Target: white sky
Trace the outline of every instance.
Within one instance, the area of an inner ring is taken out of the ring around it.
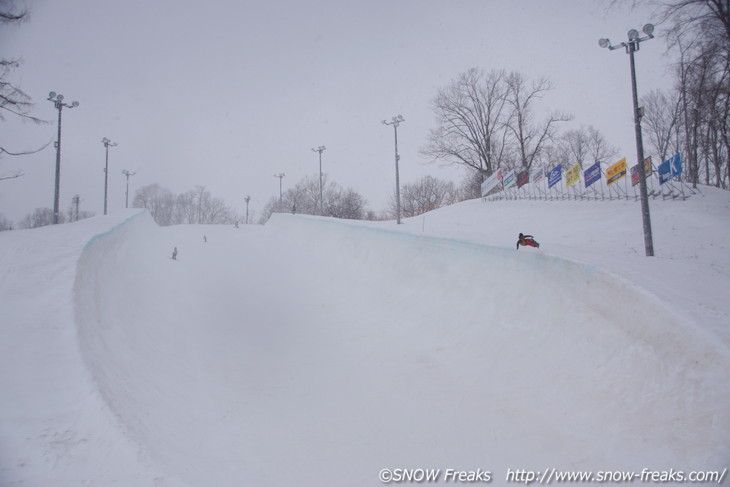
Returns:
[[[57,111],[47,99],[49,90],[64,94],[66,101],[79,100],[80,107],[63,111],[61,209],[69,209],[74,193],[82,195],[81,209],[103,214],[105,136],[120,145],[110,149],[109,212],[124,208],[125,169],[138,173],[130,179],[130,202],[136,188],[156,182],[178,194],[200,184],[241,212],[245,211],[244,196],[251,195],[251,212],[258,212],[280,187],[275,173],[285,172],[284,189],[318,170],[318,155],[309,149],[326,144],[322,167],[331,180],[364,194],[372,210],[384,210],[394,189],[393,130],[380,122],[400,113],[407,120],[398,128],[402,185],[427,174],[460,182],[463,170],[428,163],[418,153],[435,121],[429,104],[439,88],[469,68],[517,70],[531,79],[547,75],[556,87],[544,100],[544,108],[570,112],[576,117],[566,128],[594,125],[631,160],[635,157],[628,56],[621,50],[613,52],[598,48],[597,39],[608,36],[615,44],[626,39],[626,32],[653,20],[648,11],[605,11],[604,2],[585,0],[355,0],[269,1],[217,0],[209,3],[183,0],[27,0],[32,15],[26,24],[0,27],[0,56],[24,61],[11,77],[37,103],[32,114],[52,122],[44,127],[7,118],[0,125],[0,145],[11,151],[28,150],[55,139]],[[38,155],[0,158],[0,175],[22,169],[24,177],[0,182],[0,212],[15,222],[37,207],[53,207],[55,152],[52,144]],[[639,93],[669,85],[664,41],[659,39],[644,44],[636,59]]]

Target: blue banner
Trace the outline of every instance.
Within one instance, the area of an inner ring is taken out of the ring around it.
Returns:
[[[596,181],[600,180],[601,176],[600,162],[597,162],[584,171],[584,183],[586,188],[587,188]]]
[[[558,165],[551,170],[548,174],[548,188],[550,188],[560,181],[562,178],[562,166]]]
[[[682,174],[682,169],[681,156],[679,152],[669,159],[671,168],[672,178],[675,178]]]
[[[659,181],[662,186],[664,184],[672,179],[672,175],[670,163],[670,158],[659,165],[657,169],[658,169]]]

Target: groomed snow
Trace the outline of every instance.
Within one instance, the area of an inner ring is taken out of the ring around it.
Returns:
[[[726,296],[730,277],[730,193],[710,189],[685,201],[651,201],[656,257],[644,258],[638,202],[469,201],[396,224],[342,221],[305,216],[275,215],[266,226],[157,226],[147,213],[137,210],[55,227],[0,233],[0,304],[3,310],[0,347],[0,485],[249,486],[379,485],[378,472],[384,468],[448,468],[493,471],[494,485],[503,485],[507,469],[619,470],[638,469],[723,470],[730,461],[730,303]],[[535,235],[542,248],[513,248],[519,231]],[[177,262],[169,257],[174,246],[180,249]]]

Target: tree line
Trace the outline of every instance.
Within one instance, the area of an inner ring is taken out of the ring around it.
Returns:
[[[660,21],[668,25],[667,43],[669,52],[676,53],[677,61],[672,65],[673,87],[668,91],[652,90],[640,100],[645,108],[644,129],[653,152],[663,160],[680,150],[689,167],[684,177],[695,187],[699,184],[712,185],[725,189],[729,188],[728,164],[730,160],[730,35],[730,3],[726,0],[675,0],[667,2],[653,2],[657,7]]]
[[[136,192],[132,204],[133,208],[146,208],[158,225],[165,226],[183,224],[233,224],[245,220],[221,198],[213,196],[205,187],[198,185],[194,189],[177,195],[170,190],[155,183],[139,188]]]

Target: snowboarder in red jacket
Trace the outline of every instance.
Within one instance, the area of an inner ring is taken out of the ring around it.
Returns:
[[[539,243],[535,241],[533,236],[529,235],[524,235],[521,233],[519,233],[518,240],[516,246],[518,250],[520,245],[525,246],[530,246],[534,247],[539,248]]]

